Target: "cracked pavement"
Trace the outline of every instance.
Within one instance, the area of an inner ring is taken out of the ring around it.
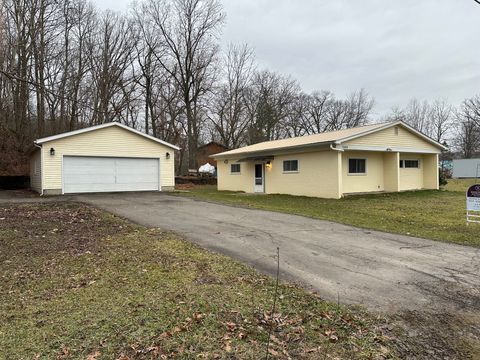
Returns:
[[[318,292],[326,300],[360,304],[370,309],[391,312],[406,310],[451,310],[480,311],[480,249],[394,234],[362,229],[336,223],[293,215],[223,205],[160,193],[118,193],[75,196],[74,199],[91,204],[143,225],[176,232],[185,238],[207,249],[221,253],[253,266],[260,271],[273,275],[276,268],[276,246],[280,248],[281,279],[295,281]]]

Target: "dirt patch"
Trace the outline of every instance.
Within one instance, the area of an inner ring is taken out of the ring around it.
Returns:
[[[435,313],[416,311],[401,312],[392,318],[392,324],[396,324],[395,330],[385,332],[392,337],[398,337],[400,341],[395,341],[394,346],[402,359],[480,359],[480,315],[477,313],[464,313],[458,312],[454,314],[449,312]],[[389,329],[393,329],[390,324]]]
[[[22,255],[27,256],[46,255],[58,252],[67,252],[73,255],[88,251],[95,252],[97,241],[107,236],[129,231],[133,229],[131,225],[92,207],[71,203],[54,203],[42,204],[5,204],[0,207],[0,237],[3,241],[3,250],[0,254],[0,261],[8,260],[10,257]]]
[[[176,184],[175,187],[176,190],[189,190],[193,189],[197,187],[198,186],[192,183],[183,183],[181,184]]]

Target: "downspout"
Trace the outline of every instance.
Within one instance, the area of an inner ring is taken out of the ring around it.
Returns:
[[[34,140],[34,146],[38,147],[40,150],[40,183],[41,191],[40,196],[43,196],[43,168],[44,164],[43,159],[43,155],[42,146],[37,144]]]

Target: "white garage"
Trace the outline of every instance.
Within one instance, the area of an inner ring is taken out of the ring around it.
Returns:
[[[30,165],[31,187],[43,195],[107,192],[142,191],[163,191],[174,190],[174,152],[178,147],[118,123],[109,123],[39,139],[35,141],[36,150],[32,155]]]

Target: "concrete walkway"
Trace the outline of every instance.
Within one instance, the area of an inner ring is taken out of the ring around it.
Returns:
[[[208,249],[225,254],[252,265],[261,271],[273,274],[276,266],[276,248],[280,246],[281,278],[298,281],[318,291],[323,298],[334,301],[362,304],[371,309],[393,312],[405,309],[420,309],[436,311],[462,309],[468,311],[480,311],[480,249],[367,230],[299,216],[227,206],[159,193],[125,193],[76,196],[76,199],[104,209],[143,225],[171,230]]]

